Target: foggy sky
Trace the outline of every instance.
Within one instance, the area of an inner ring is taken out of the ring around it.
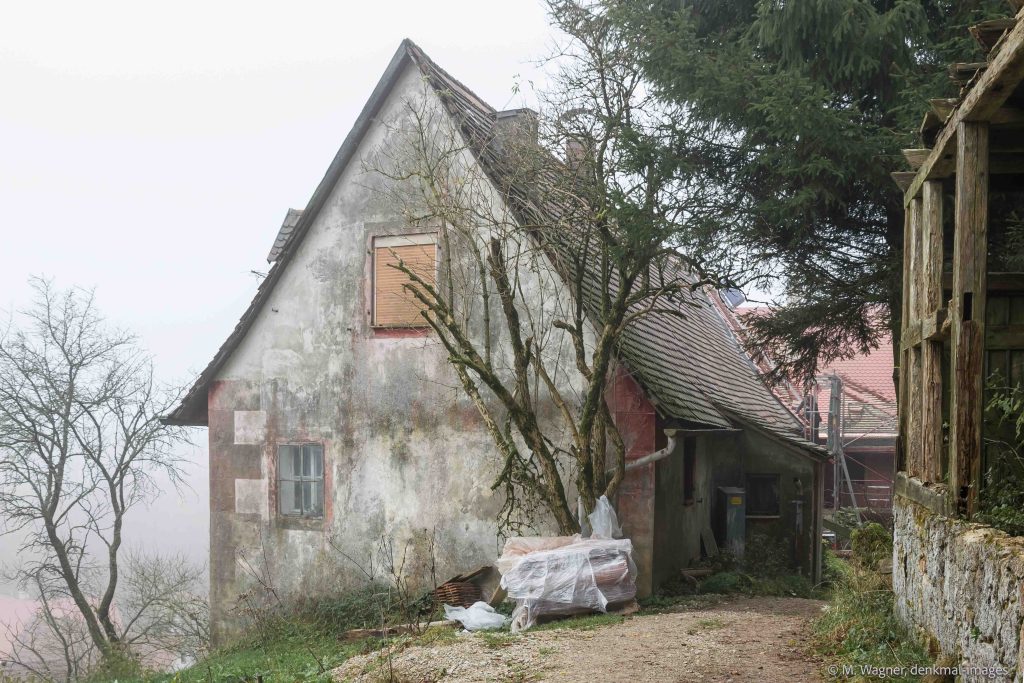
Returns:
[[[133,330],[155,357],[159,379],[190,384],[234,326],[259,284],[251,270],[267,271],[265,257],[287,208],[303,208],[402,38],[411,38],[443,67],[499,109],[534,104],[529,82],[542,76],[532,61],[546,54],[550,41],[543,8],[537,0],[400,2],[183,2],[3,3],[0,16],[0,311],[27,305],[29,275],[51,276],[59,287],[95,287],[98,307],[113,324]],[[180,497],[171,490],[128,525],[129,544],[184,553],[205,562],[208,540],[206,430],[195,430],[196,448],[185,451],[194,463],[188,477],[193,490]],[[15,539],[0,536],[0,562],[14,559]]]

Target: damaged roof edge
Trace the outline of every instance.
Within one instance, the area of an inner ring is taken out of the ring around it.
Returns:
[[[415,44],[406,37],[401,43],[328,168],[323,178],[296,222],[291,234],[283,246],[267,276],[260,285],[252,301],[229,336],[175,409],[161,420],[164,424],[183,426],[208,426],[208,406],[207,391],[216,374],[247,333],[295,250],[323,206],[340,176],[354,155],[364,135],[402,72],[407,60],[411,61]]]

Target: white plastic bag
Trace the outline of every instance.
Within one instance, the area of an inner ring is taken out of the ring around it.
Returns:
[[[618,523],[617,516],[614,509],[611,505],[606,496],[602,495],[596,503],[593,512],[588,516],[589,524],[592,530],[591,538],[604,539],[614,539],[621,538],[622,534],[622,530]]]
[[[502,629],[506,623],[506,616],[496,612],[487,602],[478,601],[468,608],[443,605],[446,619],[458,621],[469,631]]]

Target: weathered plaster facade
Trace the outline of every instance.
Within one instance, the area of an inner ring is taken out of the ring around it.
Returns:
[[[211,461],[211,596],[215,624],[227,626],[237,595],[249,582],[249,565],[257,569],[265,552],[271,576],[283,594],[338,591],[358,580],[360,573],[352,560],[368,566],[382,536],[390,538],[400,552],[406,542],[414,544],[411,562],[427,562],[426,549],[431,537],[440,551],[435,558],[440,579],[491,560],[500,548],[495,521],[502,500],[490,489],[501,461],[472,404],[464,395],[440,345],[420,331],[374,330],[367,309],[370,287],[368,246],[374,236],[424,231],[409,228],[375,183],[381,182],[351,162],[244,339],[218,375],[209,394],[209,430]],[[325,510],[323,520],[286,518],[276,513],[276,456],[278,444],[322,443],[325,466]],[[407,99],[430,97],[416,69],[409,67],[379,114],[381,121],[396,121]],[[357,156],[364,157],[381,144],[388,128],[377,124],[363,139]]]
[[[215,639],[222,639],[239,623],[238,600],[260,575],[283,596],[338,593],[361,583],[384,538],[405,558],[402,570],[408,579],[426,584],[493,561],[500,550],[497,516],[505,500],[491,488],[503,462],[474,405],[467,397],[439,341],[424,328],[384,329],[371,325],[374,237],[431,233],[432,225],[409,226],[407,197],[372,169],[378,151],[399,145],[412,124],[410,112],[423,112],[442,138],[461,134],[436,88],[425,85],[423,65],[453,88],[463,88],[408,42],[403,43],[306,210],[290,213],[271,254],[274,266],[239,324],[169,421],[209,426],[211,493],[211,607]],[[699,443],[700,503],[680,508],[679,448],[660,461],[630,470],[615,499],[625,533],[633,540],[641,596],[701,557],[700,533],[709,526],[714,486],[743,486],[745,473],[769,470],[780,477],[781,515],[757,523],[772,530],[780,548],[799,537],[791,565],[816,576],[822,453],[785,430],[797,425],[758,380],[746,357],[708,302],[707,309],[686,307],[694,328],[672,328],[652,322],[631,340],[633,357],[622,351],[606,398],[632,461],[666,446],[665,428],[718,426]],[[279,514],[278,448],[314,444],[323,449],[323,518]],[[516,240],[533,239],[514,228],[503,241],[515,259],[521,298],[535,320],[557,317],[572,305],[567,289],[533,241],[516,251]],[[455,293],[457,310],[465,310],[467,335],[480,339],[486,327],[472,278],[478,272],[470,254],[438,242],[438,259],[465,277]],[[493,226],[517,225],[512,211],[467,147],[456,158],[478,204],[473,215],[494,211]],[[553,329],[540,343],[562,396],[579,394],[571,339]],[[519,112],[494,112],[466,90],[460,93],[467,113],[499,124]],[[491,326],[495,367],[511,367],[510,351],[492,311]],[[788,516],[790,498],[807,495],[799,534]],[[544,433],[554,441],[568,440],[551,405]],[[767,431],[737,424],[728,415],[744,411]],[[655,399],[650,380],[661,380],[671,406]],[[630,362],[648,363],[646,385],[630,367]],[[537,533],[555,532],[541,517],[534,526]]]
[[[1024,636],[1024,539],[1011,537],[990,527],[961,521],[935,513],[903,496],[896,496],[894,505],[896,542],[893,561],[893,586],[896,596],[896,612],[905,623],[922,629],[926,637],[933,639],[942,652],[953,655],[961,667],[1003,668],[1010,673],[992,678],[979,675],[963,677],[965,681],[1003,680],[1017,681],[1024,670],[1024,650],[1020,647]]]

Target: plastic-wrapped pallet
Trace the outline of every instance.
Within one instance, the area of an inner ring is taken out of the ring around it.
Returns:
[[[584,539],[578,535],[570,537],[518,538],[509,539],[496,565],[502,573],[501,585],[518,604],[512,616],[512,631],[528,629],[535,624],[538,617],[546,615],[562,615],[594,611],[605,612],[608,606],[633,600],[636,593],[636,569],[632,557],[632,543],[627,539],[595,538]],[[594,514],[590,522],[595,529],[618,529],[611,506],[604,501],[605,507],[598,506],[601,515],[611,514],[611,521],[605,524],[594,524]]]

